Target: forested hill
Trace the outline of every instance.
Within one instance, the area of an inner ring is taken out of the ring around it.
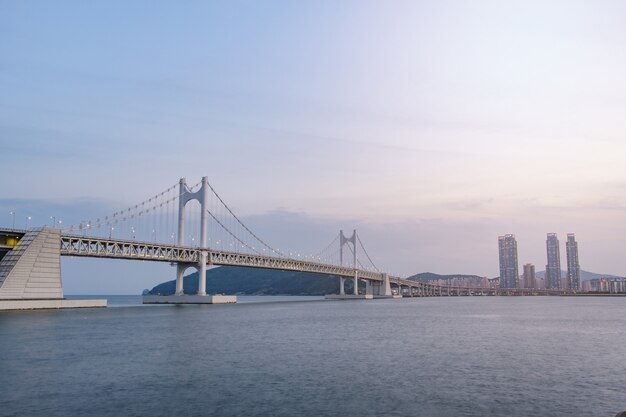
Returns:
[[[217,267],[207,271],[206,290],[207,294],[237,294],[260,295],[322,295],[338,293],[339,289],[339,280],[336,276],[312,273],[241,267]],[[188,294],[196,294],[198,289],[198,273],[195,272],[184,277],[184,292]],[[158,285],[151,290],[150,294],[170,295],[175,293],[175,279]],[[346,291],[352,288],[352,280],[346,280]]]

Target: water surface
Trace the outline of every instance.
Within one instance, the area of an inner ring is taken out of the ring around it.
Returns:
[[[626,298],[524,297],[451,297],[397,300],[288,302],[300,297],[244,298],[236,305],[140,306],[140,297],[109,297],[110,309],[0,313],[0,416],[336,416],[613,416],[626,407]]]

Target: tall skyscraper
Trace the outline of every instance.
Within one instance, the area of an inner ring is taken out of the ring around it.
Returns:
[[[523,280],[524,288],[532,289],[536,289],[537,285],[535,273],[535,266],[531,263],[523,265]]]
[[[580,269],[578,253],[578,247],[573,232],[567,235],[566,251],[567,263],[567,280],[570,290],[578,291],[581,289],[580,284]]]
[[[547,289],[561,289],[561,270],[560,257],[559,242],[556,233],[548,233],[546,242],[547,246],[547,260],[545,280]]]
[[[514,235],[510,234],[498,237],[500,272],[500,288],[519,288],[519,275],[518,260],[517,243]]]

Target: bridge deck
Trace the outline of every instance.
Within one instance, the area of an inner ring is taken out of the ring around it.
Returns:
[[[62,233],[60,237],[60,254],[64,256],[72,256],[153,261],[162,262],[197,264],[200,258],[201,249],[197,247],[183,247],[175,245],[75,235]],[[207,263],[211,265],[228,266],[236,266],[328,274],[352,279],[356,273],[353,268],[303,260],[265,255],[258,255],[207,249]],[[558,295],[564,293],[560,290],[474,288],[442,286],[425,282],[413,281],[389,276],[390,285],[401,287],[406,296],[488,295]],[[380,282],[384,280],[384,274],[379,272],[357,269],[358,278]],[[27,231],[0,229],[8,236],[21,238]],[[3,243],[0,247],[5,253],[14,247]]]
[[[88,237],[73,235],[61,235],[61,255],[143,260],[197,264],[200,258],[201,249],[197,247],[182,247],[174,245],[113,239]],[[213,265],[250,267],[319,273],[347,277],[354,277],[355,272],[353,268],[295,259],[262,255],[257,255],[215,250],[216,249],[204,249],[208,252],[207,263]],[[377,281],[383,281],[383,273],[359,269],[357,271],[359,278]]]

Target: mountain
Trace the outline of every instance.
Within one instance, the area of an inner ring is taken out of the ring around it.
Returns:
[[[581,280],[585,281],[586,280],[596,279],[603,278],[622,278],[614,275],[606,274],[602,274],[581,270]],[[545,278],[545,271],[536,271],[536,277],[543,279]],[[567,276],[567,271],[561,269],[561,276]]]
[[[479,280],[484,278],[476,275],[457,274],[447,275],[442,275],[434,273],[428,272],[423,273],[419,273],[411,276],[407,278],[408,280],[425,282],[432,281],[440,280],[457,279],[477,279]]]
[[[206,278],[206,291],[210,294],[282,295],[325,295],[339,292],[339,281],[336,276],[312,273],[255,268],[235,267],[216,267],[207,271]],[[184,277],[183,281],[184,293],[189,294],[196,294],[198,289],[198,273],[195,272]],[[171,295],[175,293],[175,279],[160,284],[151,289],[148,294]],[[346,280],[346,292],[352,291],[352,280]]]

